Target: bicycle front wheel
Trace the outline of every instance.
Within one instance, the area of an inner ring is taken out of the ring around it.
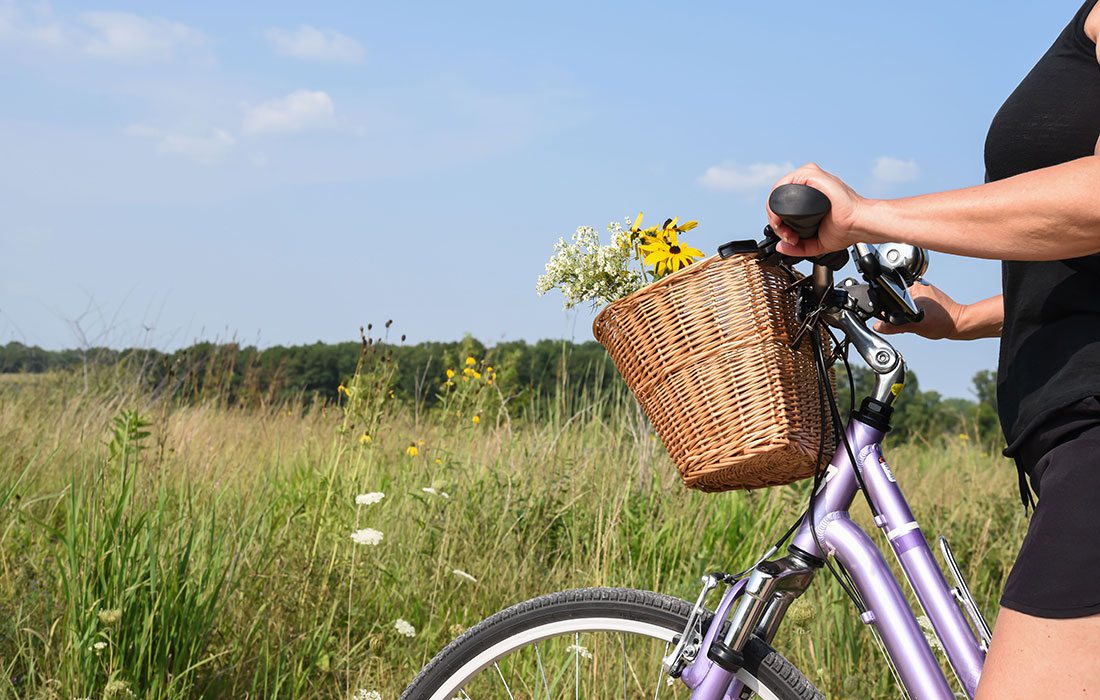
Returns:
[[[590,588],[549,594],[514,606],[483,621],[452,642],[425,667],[401,696],[402,700],[483,700],[487,698],[532,699],[579,698],[689,698],[690,689],[663,674],[662,660],[685,627],[692,605],[684,601],[653,592],[611,588]],[[745,666],[737,675],[746,687],[765,700],[807,700],[823,697],[789,662],[759,639],[753,639],[745,646]]]

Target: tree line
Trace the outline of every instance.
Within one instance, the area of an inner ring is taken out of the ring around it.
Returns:
[[[497,390],[512,404],[535,412],[556,405],[581,406],[591,397],[625,397],[625,385],[605,351],[596,341],[577,343],[559,340],[508,341],[489,346],[469,336],[459,341],[409,344],[364,336],[361,341],[258,348],[230,343],[200,342],[178,350],[90,348],[50,351],[13,341],[0,347],[0,374],[70,371],[86,385],[110,381],[136,381],[147,390],[167,394],[180,401],[220,401],[230,405],[261,406],[336,400],[339,387],[348,380],[361,360],[390,363],[393,398],[429,409],[439,401],[448,370],[461,372],[469,357],[481,368],[492,366]],[[895,409],[895,438],[962,436],[988,442],[1001,440],[995,409],[995,373],[984,369],[972,378],[972,399],[946,398],[937,392],[921,390],[918,377],[911,373]],[[851,393],[846,371],[837,368],[837,400],[843,416],[847,414]],[[857,398],[870,391],[875,377],[867,368],[852,365]]]

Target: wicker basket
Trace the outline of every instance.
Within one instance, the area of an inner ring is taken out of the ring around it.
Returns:
[[[608,305],[594,320],[594,337],[605,347],[658,433],[678,468],[686,486],[706,491],[749,489],[790,483],[814,475],[822,425],[815,364],[810,343],[802,343],[798,351],[789,346],[797,327],[793,296],[785,291],[792,281],[784,270],[758,263],[750,254],[725,259],[710,257]],[[836,440],[829,420],[824,461],[829,460]]]

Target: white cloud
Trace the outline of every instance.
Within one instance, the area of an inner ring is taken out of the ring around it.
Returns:
[[[154,141],[157,152],[164,155],[178,156],[201,163],[210,164],[220,161],[237,142],[227,131],[220,129],[213,129],[209,133],[198,135],[171,131],[140,124],[128,126],[126,132],[131,135]]]
[[[131,62],[166,61],[186,52],[208,58],[205,36],[199,31],[185,24],[156,17],[145,17],[131,13],[114,11],[88,11],[71,17],[57,13],[47,4],[29,5],[26,12],[16,2],[0,4],[0,40],[41,49],[63,51],[95,58]]]
[[[335,106],[330,96],[323,91],[298,90],[284,97],[268,101],[251,108],[245,116],[242,126],[244,133],[252,135],[290,133],[320,128],[331,124],[335,113]]]
[[[701,185],[710,189],[725,191],[749,192],[771,186],[783,175],[791,171],[793,167],[791,163],[759,163],[746,166],[740,166],[730,163],[725,163],[709,167],[698,180]]]
[[[125,12],[106,11],[82,12],[81,19],[89,31],[83,45],[83,52],[91,56],[127,61],[168,60],[174,57],[178,51],[202,47],[205,41],[201,32],[184,24],[159,18],[148,18]]]
[[[303,25],[295,30],[289,30],[278,28],[270,28],[265,32],[265,36],[276,52],[283,55],[301,59],[331,62],[357,63],[362,61],[365,52],[363,46],[353,38],[333,30],[323,30],[307,25]]]
[[[915,160],[903,160],[887,156],[877,158],[872,171],[872,177],[877,183],[890,184],[909,182],[917,179],[920,175],[920,169]]]

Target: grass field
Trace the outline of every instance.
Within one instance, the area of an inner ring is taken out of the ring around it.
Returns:
[[[461,630],[504,606],[552,590],[592,585],[638,586],[693,598],[701,573],[745,566],[796,516],[806,494],[805,485],[752,493],[702,494],[682,489],[666,456],[627,396],[604,396],[540,405],[504,405],[489,392],[456,396],[429,412],[385,397],[383,376],[362,376],[328,406],[236,410],[217,401],[182,406],[119,388],[82,392],[82,382],[62,374],[0,381],[0,698],[349,697],[364,688],[392,700],[425,662]],[[982,607],[992,618],[997,594],[1027,525],[1015,494],[1015,472],[1006,460],[960,436],[940,442],[892,446],[891,463],[928,535],[948,533]],[[835,582],[822,575],[807,594],[803,619],[782,629],[775,644],[830,697],[896,697],[873,641]],[[384,493],[378,503],[356,505],[357,494]]]

